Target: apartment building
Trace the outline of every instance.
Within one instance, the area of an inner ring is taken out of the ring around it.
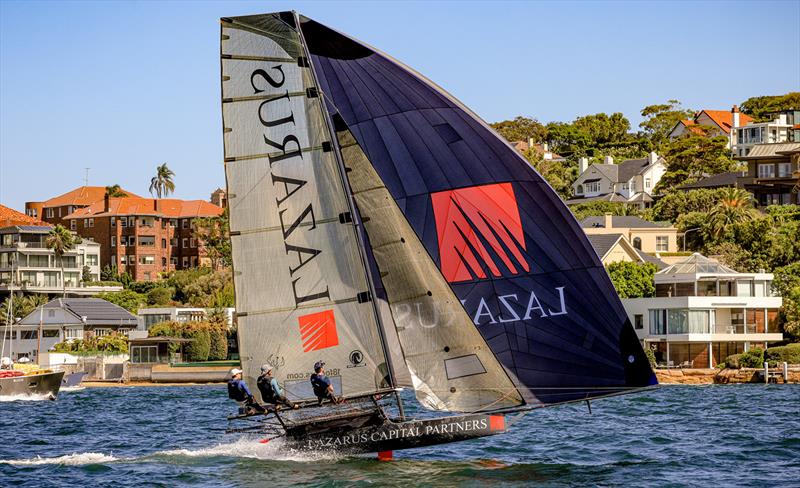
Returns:
[[[26,202],[25,207],[25,212],[28,216],[36,218],[53,225],[59,224],[64,225],[66,216],[81,208],[84,208],[97,202],[102,201],[106,193],[106,187],[98,186],[82,186],[60,195],[41,202]],[[127,190],[122,190],[128,197],[137,197],[139,196]]]
[[[737,179],[737,186],[745,189],[754,195],[756,203],[759,207],[781,204],[800,204],[800,142],[786,142],[774,144],[758,144],[751,147],[746,156],[742,156],[735,158],[747,163],[747,173]]]
[[[204,200],[155,199],[135,197],[106,198],[68,214],[64,218],[68,228],[82,236],[90,238],[99,243],[102,257],[101,266],[115,265],[121,273],[128,272],[135,281],[148,281],[158,279],[159,273],[200,266],[209,264],[204,250],[194,236],[192,225],[193,220],[200,217],[212,217],[222,215],[223,209]]]

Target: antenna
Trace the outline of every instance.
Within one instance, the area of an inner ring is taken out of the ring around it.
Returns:
[[[83,168],[85,169],[84,186],[88,186],[89,176],[89,170],[92,168],[88,167]]]

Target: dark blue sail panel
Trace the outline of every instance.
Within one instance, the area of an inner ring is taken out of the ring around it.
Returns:
[[[530,403],[549,404],[601,396],[656,383],[654,374],[604,268],[571,213],[546,182],[514,150],[465,107],[430,82],[385,55],[309,19],[301,18],[301,26],[328,110],[339,124],[346,124],[417,235],[493,351],[525,392]]]

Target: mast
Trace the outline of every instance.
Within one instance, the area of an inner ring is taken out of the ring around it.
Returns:
[[[340,148],[332,120],[325,105],[324,98],[325,94],[320,90],[312,58],[308,49],[302,30],[299,16],[296,11],[292,11],[296,29],[300,38],[303,52],[308,61],[312,79],[320,92],[320,103],[322,107],[322,113],[331,138],[334,156],[336,160],[340,177],[346,196],[347,204],[353,220],[353,225],[357,234],[359,255],[365,273],[373,314],[378,326],[378,333],[387,366],[390,387],[394,389],[394,394],[397,402],[401,420],[405,419],[404,407],[396,387],[395,372],[384,333],[383,322],[376,305],[377,297],[371,270],[366,257],[366,245],[362,231],[363,225],[360,215],[356,207],[343,160]]]

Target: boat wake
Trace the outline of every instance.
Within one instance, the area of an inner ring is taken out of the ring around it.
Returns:
[[[119,460],[115,456],[100,453],[90,452],[88,453],[77,453],[51,458],[45,458],[38,456],[36,458],[12,460],[0,460],[0,464],[5,464],[17,466],[55,465],[74,466],[79,466],[91,464],[103,464]]]
[[[96,452],[78,453],[49,458],[39,456],[27,459],[20,459],[0,460],[0,464],[19,466],[53,465],[72,466],[79,466],[97,464],[124,463],[131,463],[180,458],[208,458],[221,457],[244,458],[278,462],[309,462],[323,460],[335,460],[343,457],[328,453],[302,451],[285,448],[280,440],[263,443],[256,439],[241,439],[234,442],[205,448],[193,449],[179,449],[160,451],[142,456],[125,458]]]
[[[0,396],[0,402],[28,401],[51,401],[51,394],[33,394],[29,395],[19,394],[14,395],[8,395]]]

